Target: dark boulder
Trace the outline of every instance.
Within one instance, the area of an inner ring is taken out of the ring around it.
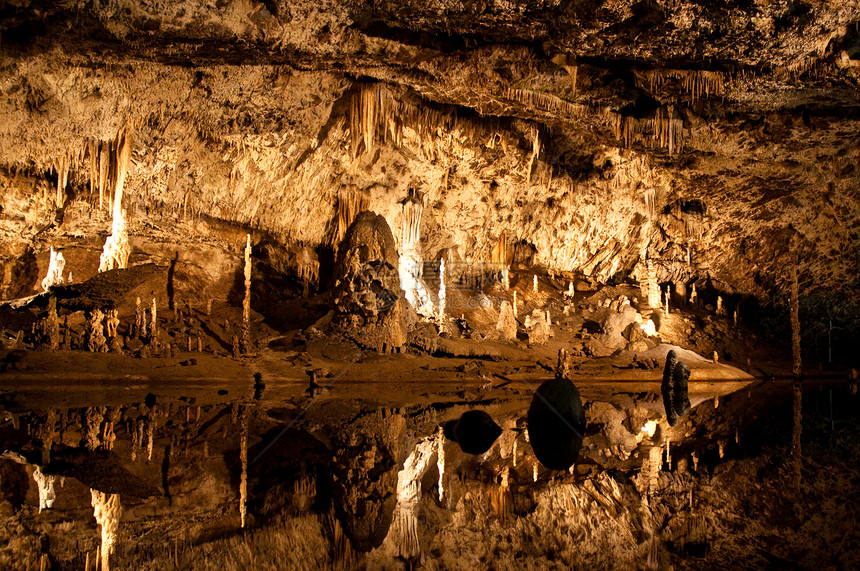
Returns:
[[[450,440],[457,442],[463,452],[470,454],[483,454],[489,449],[501,434],[502,430],[495,422],[489,414],[480,410],[471,410],[462,414],[459,419],[447,422],[444,427],[445,436]]]
[[[581,448],[586,422],[579,391],[569,379],[557,378],[545,382],[538,388],[533,398],[527,415],[529,439],[536,456],[542,465],[550,469],[565,470],[574,464]]]

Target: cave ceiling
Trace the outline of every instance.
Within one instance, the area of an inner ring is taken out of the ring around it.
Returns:
[[[398,229],[400,203],[415,188],[426,203],[421,233],[425,259],[456,245],[462,256],[488,260],[499,239],[534,245],[537,263],[553,271],[580,272],[602,281],[639,273],[643,257],[655,260],[660,281],[709,280],[722,290],[765,296],[784,288],[788,267],[797,263],[805,287],[857,291],[860,267],[860,3],[850,0],[812,1],[478,1],[378,0],[370,2],[298,1],[28,2],[0,1],[0,166],[4,167],[4,240],[47,240],[36,230],[55,215],[38,191],[63,164],[70,164],[70,189],[80,197],[90,192],[86,150],[92,141],[112,141],[127,124],[134,127],[135,141],[125,198],[131,219],[189,216],[244,224],[279,239],[317,246],[331,243],[338,196],[346,187],[367,193],[372,207]]]

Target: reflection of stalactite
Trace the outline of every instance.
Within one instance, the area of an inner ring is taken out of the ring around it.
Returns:
[[[101,567],[103,571],[109,571],[109,558],[115,551],[118,534],[118,527],[121,514],[120,494],[108,494],[91,488],[91,502],[94,509],[94,514],[97,524],[101,526]]]
[[[83,438],[83,446],[87,449],[93,451],[97,449],[101,444],[101,436],[102,432],[101,427],[106,410],[104,407],[91,407],[86,409],[84,420],[85,424]]]
[[[50,509],[55,501],[55,491],[54,487],[55,481],[55,476],[44,474],[39,466],[36,466],[33,473],[33,477],[37,485],[39,498],[39,510],[40,514],[44,509]]]

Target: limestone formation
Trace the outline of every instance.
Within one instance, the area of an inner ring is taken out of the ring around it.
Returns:
[[[35,466],[33,473],[33,478],[37,484],[39,500],[39,513],[46,509],[51,509],[56,498],[55,489],[55,475],[44,474],[40,466]]]
[[[65,260],[62,251],[58,251],[51,247],[50,252],[49,266],[45,278],[41,281],[42,290],[47,291],[52,287],[56,285],[60,285],[64,284],[63,273],[66,261]]]
[[[251,255],[252,251],[251,244],[251,237],[249,233],[246,238],[246,242],[244,250],[244,263],[243,267],[244,273],[244,285],[242,333],[240,343],[240,353],[246,353],[250,350],[251,336],[251,288],[252,270]]]
[[[379,351],[389,351],[404,346],[408,329],[415,320],[415,314],[402,292],[398,273],[399,259],[391,231],[383,216],[367,211],[359,213],[347,231],[339,249],[334,271],[333,303],[337,314],[332,325],[361,345]]]
[[[93,309],[90,313],[87,323],[87,346],[90,352],[105,352],[109,349],[106,344],[106,339],[104,335],[104,315],[100,309]]]
[[[506,341],[516,341],[517,337],[517,322],[511,305],[507,301],[503,300],[500,307],[499,317],[496,326],[496,330],[501,340]]]
[[[547,312],[539,309],[534,309],[531,315],[527,316],[524,324],[529,340],[529,345],[545,345],[553,334],[552,329],[547,319]]]

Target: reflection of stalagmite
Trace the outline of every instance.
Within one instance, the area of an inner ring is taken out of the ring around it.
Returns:
[[[135,319],[133,336],[140,337],[146,333],[143,330],[145,329],[144,309],[141,306],[141,301],[139,297],[136,298]]]
[[[39,466],[36,466],[33,473],[33,477],[38,487],[39,503],[39,510],[40,514],[44,509],[50,509],[55,501],[55,489],[54,491],[55,476],[44,474]]]
[[[437,468],[439,475],[438,485],[439,501],[442,502],[444,495],[444,482],[445,464],[444,435],[441,430],[437,435],[436,442],[437,440]]]
[[[393,553],[393,557],[400,557],[408,561],[420,560],[422,554],[418,534],[418,522],[417,515],[419,502],[421,495],[421,479],[428,468],[434,455],[438,453],[440,446],[441,436],[437,434],[418,443],[404,463],[403,468],[398,474],[397,491],[397,500],[393,520],[383,544],[383,548]]]
[[[240,439],[240,455],[241,467],[240,486],[239,490],[240,496],[239,511],[240,513],[241,527],[244,528],[246,523],[247,505],[247,479],[248,457],[247,451],[248,429],[248,424],[247,417],[242,417],[242,427]]]
[[[245,292],[243,300],[243,319],[241,345],[242,353],[247,352],[250,348],[250,327],[251,295],[251,238],[249,233],[246,238],[246,244],[244,252],[244,278]]]
[[[44,291],[48,291],[52,286],[61,285],[64,283],[63,273],[65,265],[65,260],[62,251],[57,251],[51,246],[49,265],[45,278],[42,280],[41,285]]]
[[[157,300],[153,297],[151,308],[151,315],[150,334],[151,344],[154,349],[158,349],[158,332],[157,309]]]
[[[118,526],[121,514],[120,494],[108,494],[91,488],[91,502],[94,509],[94,514],[97,524],[101,526],[101,567],[103,571],[109,571],[109,558],[115,551],[118,532]]]

